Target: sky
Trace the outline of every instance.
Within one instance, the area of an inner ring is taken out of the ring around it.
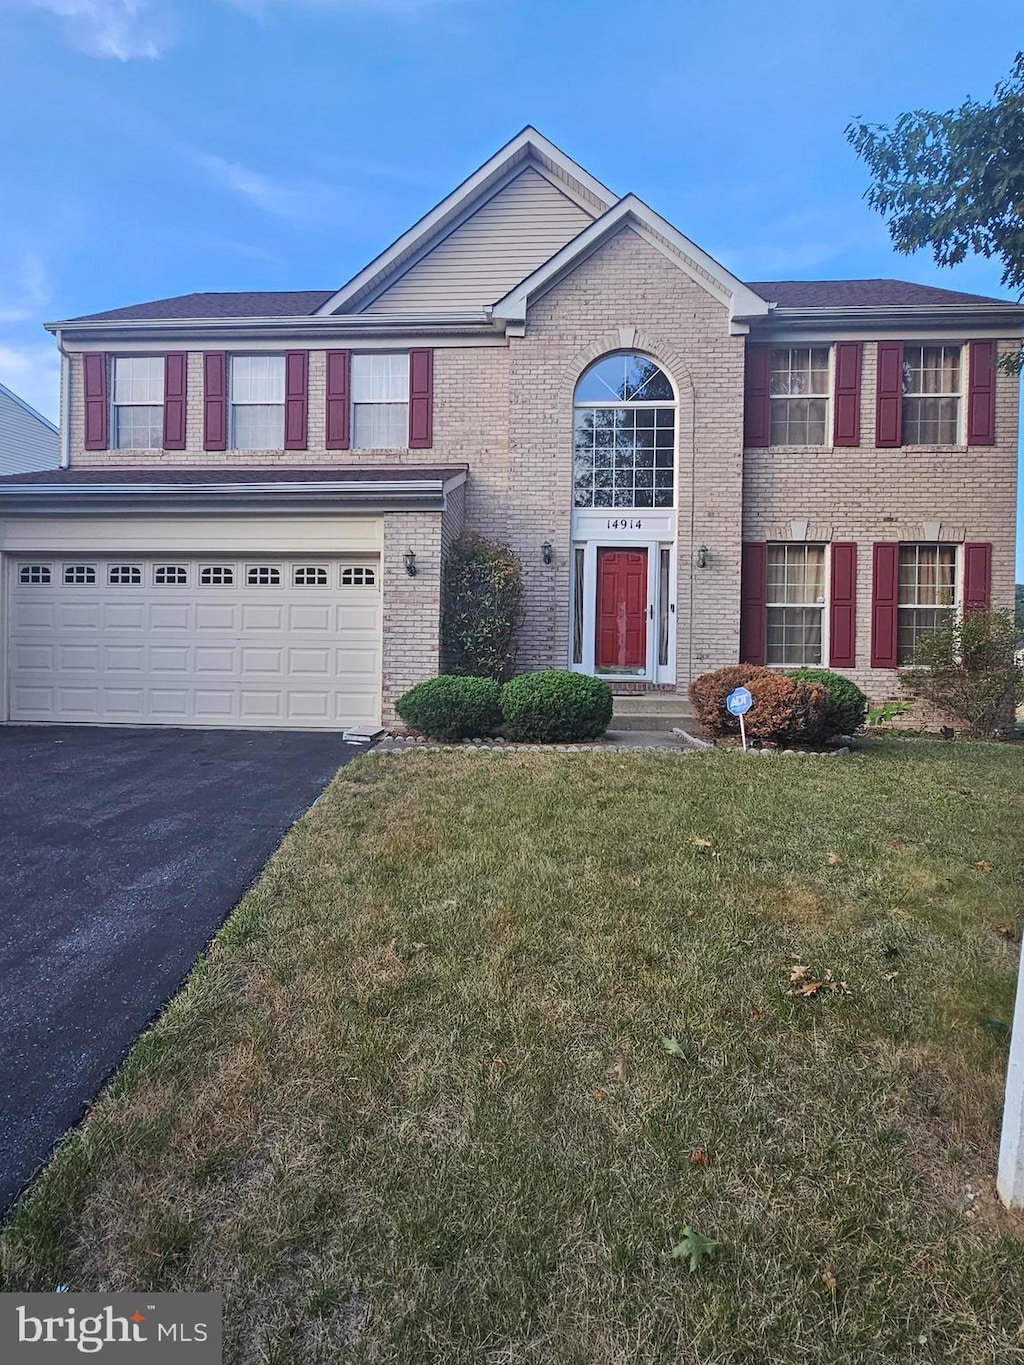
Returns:
[[[987,100],[1024,43],[1024,22],[991,5],[982,24],[965,23],[962,0],[860,0],[856,7],[812,0],[461,0],[0,0],[0,328],[0,380],[51,419],[57,416],[57,354],[42,322],[202,289],[332,289],[341,285],[525,125],[532,124],[617,193],[634,192],[742,279],[897,277],[1005,298],[999,264],[978,258],[941,271],[927,254],[895,256],[883,220],[863,201],[868,177],[843,136],[851,118],[886,123],[908,108],[953,108],[968,96]],[[1018,581],[1024,581],[1024,535],[1018,547]]]

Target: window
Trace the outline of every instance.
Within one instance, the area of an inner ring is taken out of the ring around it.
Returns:
[[[215,565],[200,566],[200,586],[228,586],[234,584],[234,571],[231,566]]]
[[[772,348],[770,377],[771,445],[813,446],[826,444],[829,384],[829,347],[824,347]]]
[[[231,447],[240,450],[275,450],[283,447],[284,429],[285,364],[283,356],[232,356],[231,362],[230,392],[231,396]]]
[[[351,447],[358,449],[404,449],[408,447],[408,415],[409,359],[407,354],[366,354],[353,356],[351,362],[351,382],[353,411]]]
[[[94,566],[79,564],[65,564],[63,571],[63,583],[68,585],[96,584],[96,571]]]
[[[182,586],[187,584],[188,578],[187,570],[184,566],[176,565],[157,565],[154,571],[154,583],[158,586]]]
[[[27,585],[46,585],[52,582],[51,569],[49,565],[33,565],[22,565],[19,574],[19,583]]]
[[[899,554],[898,630],[897,660],[900,665],[911,662],[919,637],[947,624],[956,607],[956,547],[948,545],[900,545]]]
[[[767,612],[766,663],[774,665],[820,665],[822,658],[822,621],[825,599],[825,551],[822,545],[781,544],[767,546],[766,604]]]
[[[902,440],[904,445],[956,444],[959,437],[959,417],[961,378],[961,348],[957,346],[904,346]]]
[[[293,572],[293,581],[295,586],[307,586],[326,587],[328,583],[328,573],[326,568],[321,566],[295,566]]]
[[[247,570],[246,581],[248,586],[279,586],[281,582],[281,574],[280,569],[274,566],[250,566]]]
[[[371,567],[358,566],[342,568],[341,579],[342,586],[373,586],[376,580],[375,569]]]
[[[108,571],[108,583],[113,586],[122,585],[142,585],[142,572],[140,566],[128,564],[111,564]]]
[[[132,357],[115,357],[113,379],[113,444],[116,449],[157,449],[163,446],[164,361],[162,357]]]
[[[600,507],[631,508],[673,507],[674,501],[675,427],[675,397],[670,380],[655,362],[636,353],[610,355],[588,368],[578,383],[574,400],[574,505],[578,508]]]

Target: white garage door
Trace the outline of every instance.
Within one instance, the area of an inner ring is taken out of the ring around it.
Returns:
[[[375,557],[104,557],[83,555],[19,557],[11,561],[8,618],[9,708],[10,720],[184,725],[329,728],[380,721],[381,607],[379,563]]]

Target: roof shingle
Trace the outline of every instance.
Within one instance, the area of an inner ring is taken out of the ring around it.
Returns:
[[[984,304],[1014,306],[1011,300],[999,299],[893,279],[858,279],[854,280],[783,281],[749,282],[747,286],[767,301],[775,303],[781,308],[901,307]]]

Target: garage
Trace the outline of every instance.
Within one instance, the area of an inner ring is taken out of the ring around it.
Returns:
[[[381,712],[381,576],[379,554],[265,554],[247,553],[27,553],[9,556],[7,576],[8,718],[13,721],[312,728],[378,723]]]

